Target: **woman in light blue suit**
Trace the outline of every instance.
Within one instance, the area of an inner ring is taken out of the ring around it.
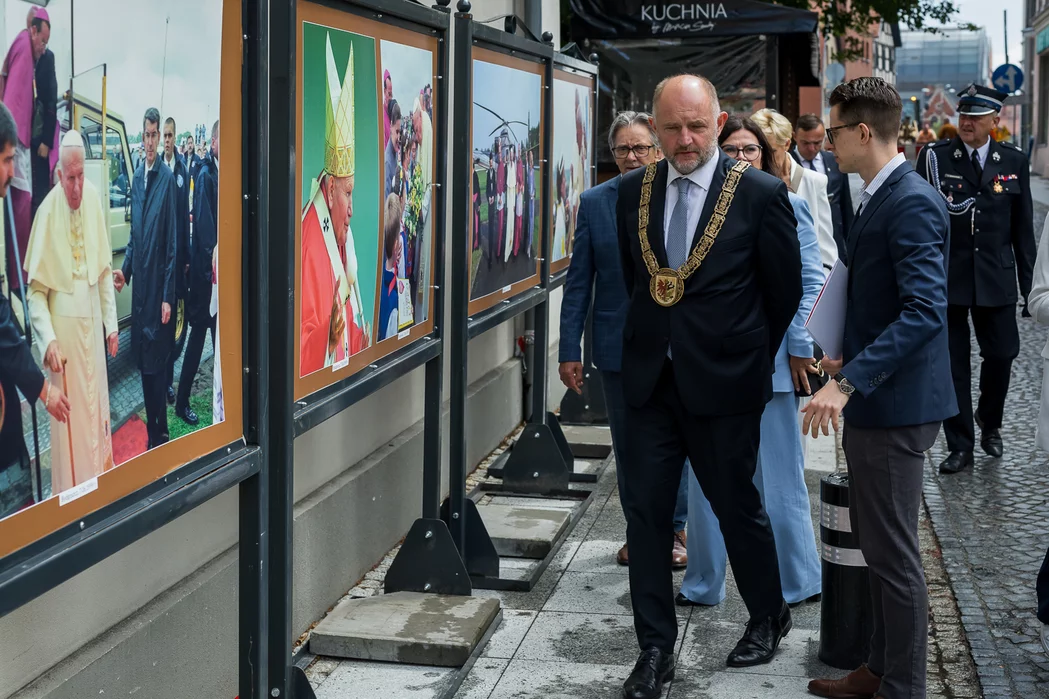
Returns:
[[[796,385],[807,388],[807,374],[814,371],[812,341],[805,327],[805,321],[822,287],[824,277],[818,240],[810,210],[805,200],[792,192],[788,195],[795,212],[802,262],[803,298],[793,321],[776,355],[772,399],[766,406],[762,417],[758,462],[754,478],[773,528],[785,601],[792,605],[812,598],[821,593],[821,566],[811,519],[809,497],[804,478],[804,458],[798,421],[799,401],[795,394]],[[691,474],[688,508],[688,566],[678,601],[679,605],[716,605],[725,598],[726,550],[717,521],[695,477]],[[727,154],[768,172],[774,167],[767,141],[761,131],[749,118],[730,117],[718,140]]]

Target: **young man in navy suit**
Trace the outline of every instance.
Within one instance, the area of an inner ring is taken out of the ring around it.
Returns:
[[[828,179],[828,196],[831,205],[834,239],[838,247],[839,258],[846,263],[846,233],[850,228],[855,217],[848,174],[841,171],[831,153],[823,150],[825,139],[825,128],[821,119],[815,114],[807,114],[799,117],[795,129],[794,138],[796,146],[791,152],[791,156],[804,167],[826,175]]]
[[[947,323],[947,266],[949,239],[947,212],[942,198],[910,165],[896,147],[902,108],[898,91],[881,79],[864,77],[839,85],[830,96],[831,115],[827,138],[841,171],[858,173],[865,183],[856,220],[847,238],[849,273],[842,359],[824,358],[823,367],[838,379],[827,383],[804,410],[803,429],[815,438],[820,428],[828,436],[828,422],[837,430],[842,410],[846,421],[843,440],[851,487],[850,524],[869,570],[874,626],[868,662],[841,680],[812,680],[808,690],[821,697],[876,697],[880,699],[924,699],[926,692],[927,618],[928,602],[917,533],[925,453],[934,443],[942,421],[959,412],[950,371]]]

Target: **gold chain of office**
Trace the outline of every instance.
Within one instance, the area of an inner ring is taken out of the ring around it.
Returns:
[[[649,214],[652,186],[656,176],[657,167],[655,163],[647,166],[642,185],[639,213],[638,234],[643,258],[650,276],[650,293],[655,302],[664,307],[674,306],[683,296],[685,281],[700,267],[714,243],[724,223],[734,198],[735,192],[743,173],[751,165],[744,161],[738,161],[729,171],[701,239],[683,265],[679,269],[661,268],[651,248],[648,237]]]

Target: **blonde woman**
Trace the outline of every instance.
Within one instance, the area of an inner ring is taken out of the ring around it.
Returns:
[[[804,168],[790,157],[789,150],[793,133],[792,123],[785,117],[773,109],[761,109],[750,118],[762,131],[772,151],[771,158],[777,171],[781,172],[790,189],[806,201],[815,222],[821,260],[825,273],[829,271],[838,257],[837,245],[834,239],[832,215],[828,193],[828,180],[826,175]]]

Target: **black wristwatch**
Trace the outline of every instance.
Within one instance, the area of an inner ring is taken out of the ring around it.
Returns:
[[[847,396],[851,396],[854,392],[855,388],[847,378],[839,375],[838,382],[838,387],[840,392]]]

